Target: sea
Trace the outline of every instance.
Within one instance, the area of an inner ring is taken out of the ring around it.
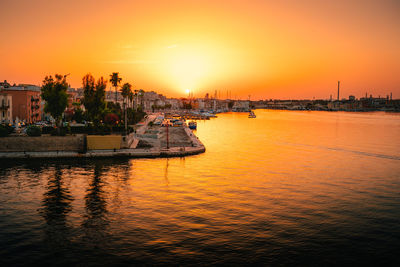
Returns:
[[[343,266],[352,265],[399,266],[400,236],[400,113],[372,112],[368,113],[309,111],[255,110],[256,118],[248,118],[248,113],[223,113],[210,120],[198,121],[195,133],[206,147],[206,152],[195,156],[151,159],[110,158],[106,159],[48,159],[0,160],[0,266],[127,266],[171,266],[206,266],[210,265],[231,266]]]

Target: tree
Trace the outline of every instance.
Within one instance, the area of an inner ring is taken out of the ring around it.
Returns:
[[[121,93],[124,99],[124,102],[127,103],[127,99],[128,99],[132,91],[132,85],[128,83],[125,83],[122,87]]]
[[[106,102],[106,113],[114,113],[118,115],[119,116],[123,115],[122,114],[122,110],[121,107],[119,103],[115,104],[114,102]]]
[[[127,131],[127,101],[129,96],[132,91],[132,85],[128,83],[125,83],[122,87],[122,93],[121,91],[124,101],[124,118],[125,130],[125,134]]]
[[[83,81],[84,97],[82,102],[85,107],[88,116],[93,122],[97,126],[100,120],[102,119],[106,104],[105,103],[105,93],[106,85],[107,81],[105,81],[102,76],[95,84],[95,78],[90,74],[88,74],[83,77]]]
[[[115,113],[110,113],[106,115],[104,119],[105,123],[115,126],[119,120],[119,119],[118,115],[114,114]]]
[[[74,110],[74,113],[72,119],[78,123],[80,123],[84,120],[84,116],[83,111],[81,108],[78,108]]]
[[[144,110],[144,95],[145,91],[142,89],[141,88],[138,92],[138,94],[140,98],[141,111],[142,110]]]
[[[134,107],[137,112],[137,105],[138,107],[137,101],[138,103],[138,91],[136,88],[134,91],[134,96],[136,99],[134,101]]]
[[[134,93],[131,91],[133,90],[131,90],[128,97],[129,98],[130,108],[132,108],[132,102],[134,97]]]
[[[68,84],[66,80],[66,75],[62,75],[56,74],[54,80],[51,75],[44,78],[41,90],[41,96],[45,101],[44,111],[51,114],[51,116],[55,119],[58,126],[61,126],[62,115],[64,111],[67,106],[68,100],[68,93],[67,95]]]
[[[121,82],[122,78],[119,77],[119,73],[117,72],[115,72],[110,75],[110,80],[109,80],[115,88],[115,101],[117,104],[117,90],[118,86]]]

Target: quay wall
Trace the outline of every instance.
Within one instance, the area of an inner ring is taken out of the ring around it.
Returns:
[[[60,137],[52,136],[30,137],[10,137],[0,138],[0,160],[4,159],[29,158],[88,158],[111,157],[146,158],[169,157],[181,157],[203,153],[206,149],[196,135],[185,125],[184,129],[191,141],[191,146],[179,147],[172,147],[168,149],[153,148],[149,149],[126,148],[138,141],[135,134],[124,137],[120,136],[89,136],[81,135]]]
[[[85,151],[85,139],[83,135],[75,135],[71,136],[44,136],[36,137],[18,136],[6,137],[0,138],[0,152],[36,152],[59,151],[71,151],[78,152]]]
[[[181,157],[203,153],[205,152],[205,146],[199,147],[171,148],[167,150],[159,150],[137,149],[122,149],[114,151],[115,150],[96,150],[88,151],[85,153],[80,153],[72,151],[57,151],[35,152],[4,152],[0,151],[0,160],[9,159],[19,159],[42,158],[49,158],[53,159],[58,158],[112,158],[116,157],[139,158],[148,158],[171,157]]]
[[[135,133],[130,133],[129,135],[123,136],[122,135],[121,144],[121,148],[130,148],[135,139]]]
[[[105,136],[97,135],[88,135],[87,138],[87,149],[90,150],[101,150],[116,149],[120,149],[123,141],[121,135],[103,135]]]

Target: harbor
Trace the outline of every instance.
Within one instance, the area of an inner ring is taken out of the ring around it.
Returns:
[[[400,141],[398,137],[400,114],[305,111],[256,110],[257,119],[249,119],[247,113],[220,113],[217,119],[197,121],[196,134],[207,149],[206,153],[184,157],[159,157],[160,150],[154,153],[155,158],[141,158],[119,157],[109,151],[102,151],[104,157],[83,157],[11,160],[1,161],[0,180],[0,201],[2,208],[0,219],[4,266],[34,265],[38,263],[61,266],[146,265],[190,265],[199,262],[209,265],[251,265],[288,266],[299,265],[312,266],[323,257],[327,265],[347,266],[368,263],[397,263],[397,246],[400,235],[399,222],[399,204]],[[159,130],[166,134],[166,126],[147,127],[147,140],[151,139],[150,135]],[[139,148],[136,153],[149,156],[153,148]],[[171,140],[171,151],[179,151],[180,142]],[[171,126],[168,130],[176,129],[180,138],[182,128]]]
[[[161,117],[164,122],[164,117],[159,114],[147,116],[145,120],[137,125],[136,132],[125,136],[108,135],[102,136],[79,135],[62,137],[43,136],[37,137],[27,137],[23,136],[15,137],[9,137],[0,139],[0,159],[33,158],[93,158],[118,157],[141,158],[172,157],[181,157],[204,153],[206,148],[184,121],[178,120],[180,124],[175,123],[175,127],[167,127],[155,124],[157,119]],[[22,141],[27,141],[24,146]],[[65,145],[60,146],[64,141]],[[53,147],[51,143],[56,143]]]
[[[400,0],[342,1],[214,1],[161,0],[143,1],[58,1],[0,0],[2,15],[1,33],[0,100],[0,266],[277,266],[400,266],[400,174]]]

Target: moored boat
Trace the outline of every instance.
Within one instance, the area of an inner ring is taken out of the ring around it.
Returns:
[[[249,118],[256,118],[256,116],[254,112],[252,111],[250,111],[248,117]]]
[[[196,128],[197,130],[197,122],[191,121],[193,122],[189,122],[188,125],[189,129],[195,130]]]

